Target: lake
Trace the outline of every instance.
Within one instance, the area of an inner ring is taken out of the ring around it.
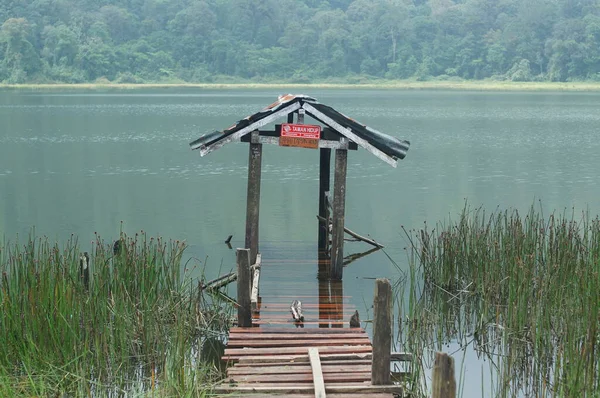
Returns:
[[[283,90],[140,89],[95,91],[0,91],[0,231],[8,241],[29,234],[34,226],[36,235],[62,241],[75,233],[83,250],[89,250],[97,232],[109,242],[117,238],[121,230],[131,235],[139,231],[188,242],[187,258],[194,257],[209,279],[235,267],[235,253],[222,242],[231,234],[233,248],[244,244],[248,145],[231,144],[203,158],[187,144],[204,133],[222,129],[272,103]],[[351,263],[344,271],[344,290],[365,313],[371,304],[375,277],[399,278],[402,274],[385,253],[402,269],[407,269],[406,239],[400,227],[415,229],[457,216],[465,205],[525,211],[533,204],[543,207],[545,213],[589,210],[592,215],[600,214],[600,183],[596,173],[600,168],[600,93],[413,91],[336,89],[307,89],[301,91],[378,130],[412,142],[407,157],[394,169],[362,149],[349,154],[345,226],[384,244],[387,248]],[[316,280],[316,266],[309,261],[316,259],[318,195],[318,150],[264,146],[263,151],[263,181],[261,189],[260,250],[269,265],[270,275],[285,280],[288,274],[277,274],[277,261],[299,259],[294,278]],[[490,373],[474,352],[466,351],[464,373],[475,382],[465,385],[465,396],[479,395]],[[345,254],[364,252],[371,248],[363,243],[347,242]],[[455,353],[458,364],[463,360],[462,353]]]

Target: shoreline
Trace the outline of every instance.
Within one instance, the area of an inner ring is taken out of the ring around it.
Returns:
[[[405,81],[389,81],[377,83],[358,83],[354,84],[342,83],[313,83],[309,84],[289,83],[153,83],[131,84],[101,83],[63,84],[0,84],[0,91],[19,90],[62,90],[66,89],[85,90],[119,89],[124,90],[174,88],[219,89],[260,89],[293,88],[332,89],[375,89],[398,90],[446,90],[469,91],[554,91],[587,92],[600,91],[600,82],[502,82],[480,81],[431,81],[427,82]]]

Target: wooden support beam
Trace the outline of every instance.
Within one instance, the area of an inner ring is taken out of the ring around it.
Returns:
[[[257,256],[255,264],[251,266],[253,273],[251,291],[251,307],[253,312],[258,312],[258,306],[259,284],[260,276],[261,260],[261,256],[260,252]]]
[[[319,216],[329,221],[329,210],[328,210],[326,193],[330,190],[330,173],[331,153],[331,149],[323,148],[320,151],[319,187]],[[319,223],[318,236],[318,249],[324,251],[328,250],[329,240],[329,227],[328,223],[323,224]]]
[[[436,352],[435,357],[433,371],[432,394],[432,398],[456,398],[456,386],[454,365],[454,361],[452,357],[444,353]]]
[[[346,185],[347,163],[347,150],[337,149],[335,152],[335,167],[333,208],[332,221],[333,225],[332,232],[331,263],[331,274],[330,278],[334,280],[342,280],[343,272],[343,258],[344,236],[345,207]]]
[[[251,276],[250,249],[243,248],[238,248],[236,253],[238,273],[237,286],[238,318],[238,326],[243,327],[252,327],[250,290]]]
[[[308,348],[308,353],[312,371],[315,398],[325,398],[326,396],[324,380],[320,361],[318,348],[314,347]]]
[[[373,385],[387,385],[391,384],[390,364],[391,354],[392,322],[392,291],[389,279],[377,279],[375,287],[374,304],[373,337],[373,357],[372,364],[371,381]]]
[[[248,169],[247,192],[246,230],[245,241],[245,247],[249,249],[251,256],[250,260],[253,265],[256,261],[256,257],[258,252],[259,230],[260,187],[261,185],[261,171],[262,149],[262,144],[258,143],[258,130],[252,133],[252,142],[249,146],[249,158]]]

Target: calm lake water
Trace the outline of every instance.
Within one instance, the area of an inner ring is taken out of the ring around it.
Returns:
[[[0,91],[0,233],[10,240],[28,234],[35,225],[35,233],[61,241],[78,234],[82,250],[90,250],[95,231],[109,241],[117,237],[121,228],[130,235],[140,230],[172,239],[186,240],[189,245],[188,256],[198,258],[210,278],[235,266],[235,252],[222,243],[232,233],[234,248],[244,245],[248,145],[230,144],[204,158],[189,149],[188,143],[206,132],[220,130],[273,102],[282,90],[140,90],[121,91]],[[433,91],[341,90],[302,91],[339,111],[381,131],[412,142],[408,155],[395,170],[362,149],[349,154],[346,212],[346,226],[362,234],[368,234],[385,245],[387,254],[403,269],[407,269],[406,241],[400,226],[412,229],[456,216],[466,203],[491,210],[513,208],[525,211],[539,200],[545,211],[588,210],[594,215],[600,213],[600,93],[517,93]],[[263,177],[260,226],[261,252],[270,262],[270,275],[277,275],[277,259],[295,258],[316,259],[318,192],[318,150],[263,147]],[[400,273],[382,251],[349,264],[344,273],[344,291],[359,309],[370,307],[375,277],[399,278]],[[481,381],[491,373],[472,351],[466,353],[464,368],[471,382],[465,383],[465,396],[481,395]],[[293,277],[315,280],[316,266],[304,261]],[[346,243],[346,254],[369,250],[363,243]],[[458,364],[463,360],[461,352],[454,354]]]

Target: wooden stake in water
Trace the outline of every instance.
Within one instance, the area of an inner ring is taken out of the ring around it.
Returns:
[[[243,327],[252,327],[251,310],[251,293],[250,289],[251,277],[250,249],[243,249],[237,248],[237,266],[238,270],[237,287],[238,315],[238,326]]]
[[[391,358],[392,320],[392,293],[390,281],[387,279],[377,279],[375,287],[374,304],[373,339],[373,353],[372,362],[371,381],[373,385],[386,385],[391,384],[390,364]]]
[[[433,372],[433,377],[432,398],[456,398],[456,384],[454,370],[454,361],[452,357],[447,354],[438,352],[435,357]]]

